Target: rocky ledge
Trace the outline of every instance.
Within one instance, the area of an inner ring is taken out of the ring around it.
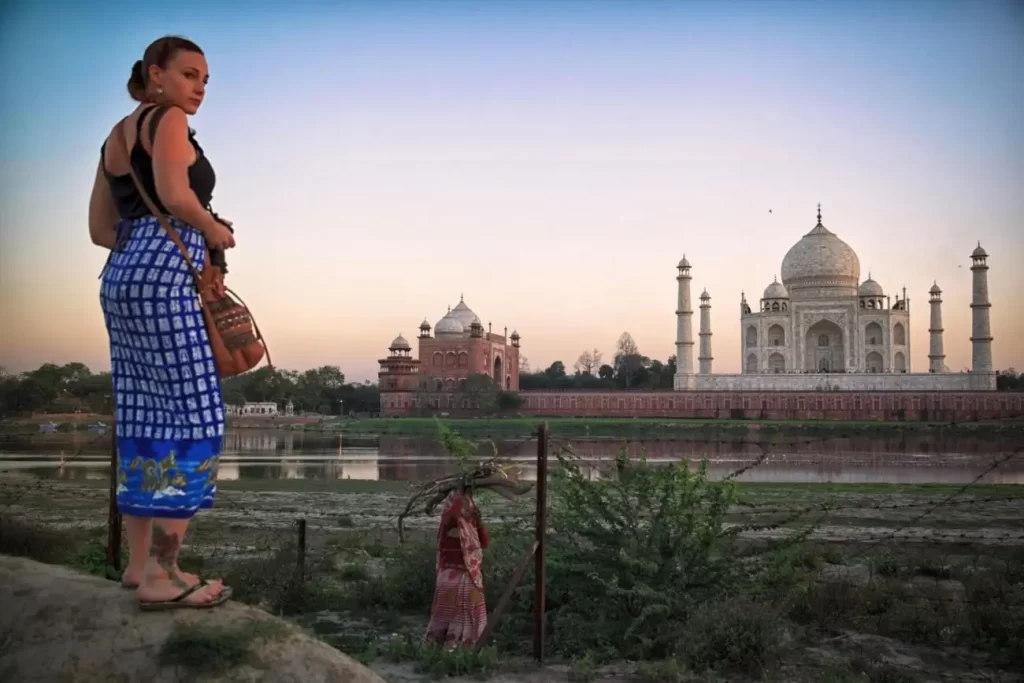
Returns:
[[[306,634],[295,625],[234,601],[213,609],[182,609],[163,612],[140,612],[133,591],[122,589],[119,584],[60,567],[0,554],[0,680],[27,683],[69,681],[77,683],[150,681],[161,683],[205,681],[223,683],[260,682],[273,683],[384,683],[382,678],[346,655]]]

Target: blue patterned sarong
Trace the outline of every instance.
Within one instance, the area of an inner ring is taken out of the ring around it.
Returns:
[[[118,223],[118,246],[113,251],[102,276],[101,302],[109,337],[115,401],[118,466],[117,506],[120,513],[139,517],[190,518],[200,509],[212,507],[216,494],[217,465],[222,446],[225,420],[220,383],[191,271],[178,248],[155,217],[149,216]],[[203,270],[205,241],[199,230],[170,217],[198,270]]]

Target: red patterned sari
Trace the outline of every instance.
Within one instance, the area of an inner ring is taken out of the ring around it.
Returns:
[[[487,615],[482,576],[482,550],[487,547],[489,540],[486,529],[479,521],[478,509],[471,495],[452,492],[449,497],[439,525],[437,543],[436,582],[430,621],[424,639],[427,644],[442,644],[447,647],[474,645],[483,632],[487,622]]]

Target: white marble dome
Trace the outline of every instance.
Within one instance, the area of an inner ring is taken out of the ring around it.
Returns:
[[[870,273],[868,277],[860,286],[859,289],[859,295],[863,297],[880,297],[884,296],[884,291],[881,285],[877,281],[873,280]]]
[[[789,297],[788,292],[783,284],[775,280],[764,290],[763,297],[765,299],[784,299]]]
[[[829,295],[856,295],[858,287],[860,270],[859,258],[854,250],[837,236],[825,228],[821,222],[821,215],[819,210],[817,225],[789,250],[783,260],[781,272],[783,282],[792,297],[798,290],[807,290],[827,288]]]
[[[459,322],[464,330],[468,330],[474,321],[478,319],[477,315],[465,304],[464,300],[460,296],[460,303],[448,314]]]
[[[464,332],[464,327],[459,320],[454,317],[451,311],[438,321],[434,328],[435,335],[462,335]]]

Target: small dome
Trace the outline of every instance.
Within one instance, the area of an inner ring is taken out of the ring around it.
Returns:
[[[430,331],[431,327],[429,323],[425,317],[419,327],[420,330],[426,330]]]
[[[515,330],[514,329],[511,335],[511,339],[515,340],[520,338],[520,337],[519,333]]]
[[[877,281],[873,280],[869,272],[868,278],[859,286],[858,292],[860,297],[880,297],[885,295],[882,287]]]
[[[765,299],[785,299],[789,297],[786,287],[776,279],[764,290],[763,297]]]
[[[436,335],[460,335],[464,333],[464,327],[450,312],[436,323],[434,330]]]
[[[685,254],[682,259],[679,262],[677,267],[680,269],[685,268],[690,268],[691,266],[690,262],[686,259]]]
[[[702,300],[710,300],[711,297],[705,288],[700,296],[701,301]]]
[[[937,284],[937,282],[933,282],[933,286],[930,288],[929,293],[934,295],[935,294],[941,294],[941,290]]]
[[[479,317],[475,315],[472,321],[470,326],[473,327],[478,326],[482,328],[482,323]]]
[[[979,240],[977,248],[973,250],[972,255],[973,258],[987,258],[988,254],[985,251],[981,246]]]
[[[389,350],[411,350],[411,347],[408,341],[400,334],[392,341]]]

